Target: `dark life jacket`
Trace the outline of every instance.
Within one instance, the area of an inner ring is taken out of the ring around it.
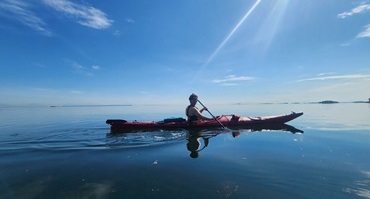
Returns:
[[[191,107],[193,106],[189,105],[186,109],[186,114],[188,118],[188,122],[193,122],[198,120],[198,117],[195,115],[190,116],[189,113],[190,106]]]

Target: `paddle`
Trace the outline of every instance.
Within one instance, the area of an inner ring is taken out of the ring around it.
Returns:
[[[214,119],[224,128],[222,129],[227,129],[230,130],[224,126],[212,113],[208,110],[209,109],[205,107],[201,101],[197,100],[207,111],[213,118]]]

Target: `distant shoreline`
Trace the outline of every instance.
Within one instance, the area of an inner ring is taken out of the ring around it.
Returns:
[[[30,108],[35,107],[54,108],[62,108],[85,107],[115,107],[130,106],[134,106],[131,104],[125,104],[121,105],[0,105],[0,108]]]
[[[121,106],[134,106],[130,104],[124,104],[122,105],[50,105],[49,107],[53,108],[58,107],[106,107]]]
[[[328,100],[324,100],[326,101],[310,102],[279,102],[273,103],[275,102],[270,102],[252,103],[235,103],[232,105],[247,105],[254,104],[267,105],[280,104],[284,104],[288,105],[293,104],[342,104],[359,103],[370,104],[370,102],[368,101],[358,101],[344,102]]]
[[[30,108],[35,107],[56,108],[70,108],[77,107],[75,108],[82,107],[120,107],[139,106],[168,106],[168,104],[106,104],[98,105],[100,104],[92,105],[38,105],[34,104],[16,105],[0,104],[0,108],[24,108],[28,107]],[[368,101],[358,101],[344,102],[329,100],[323,100],[325,101],[311,102],[253,102],[225,103],[213,103],[213,105],[267,105],[273,105],[277,104],[284,105],[289,105],[308,104],[351,104],[349,103],[358,104],[370,104],[370,102]],[[170,104],[172,105],[176,105],[180,106],[182,104]]]

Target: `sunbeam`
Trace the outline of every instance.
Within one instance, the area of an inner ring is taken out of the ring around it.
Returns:
[[[283,0],[285,1],[268,2],[271,4],[271,8],[264,19],[261,23],[256,35],[254,39],[255,45],[256,43],[263,52],[269,49],[275,37],[278,33],[280,28],[284,25],[284,16],[286,13],[287,8],[289,4],[289,0]]]
[[[227,36],[222,42],[211,55],[205,63],[201,69],[204,69],[214,58],[218,53],[230,39],[233,35],[245,21],[255,9],[259,4],[262,0],[257,0],[254,4],[246,13],[239,21],[237,24]]]

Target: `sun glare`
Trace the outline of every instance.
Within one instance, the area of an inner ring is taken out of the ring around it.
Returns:
[[[216,49],[211,55],[206,62],[204,66],[205,67],[211,62],[218,53],[230,39],[239,28],[246,20],[251,14],[259,4],[261,1],[262,0],[257,0],[252,7],[248,10],[247,11],[244,15],[239,21],[237,24],[231,31],[227,36]]]
[[[267,13],[266,17],[261,19],[260,27],[254,39],[254,43],[258,43],[260,45],[262,42],[263,51],[266,51],[270,46],[282,23],[283,18],[289,3],[289,0],[282,0],[278,1],[265,2],[271,5],[265,13]],[[198,75],[207,67],[221,51],[228,42],[232,37],[240,28],[247,20],[260,4],[263,0],[257,0],[251,7],[247,9],[245,13],[238,22],[222,41],[209,57],[206,61],[198,71]]]
[[[268,2],[272,4],[271,5],[269,9],[271,9],[264,13],[267,13],[266,17],[262,20],[258,31],[254,40],[254,43],[256,43],[260,46],[263,51],[267,51],[270,47],[276,35],[283,24],[282,24],[285,13],[289,4],[289,0],[282,0],[280,1],[274,1]]]

